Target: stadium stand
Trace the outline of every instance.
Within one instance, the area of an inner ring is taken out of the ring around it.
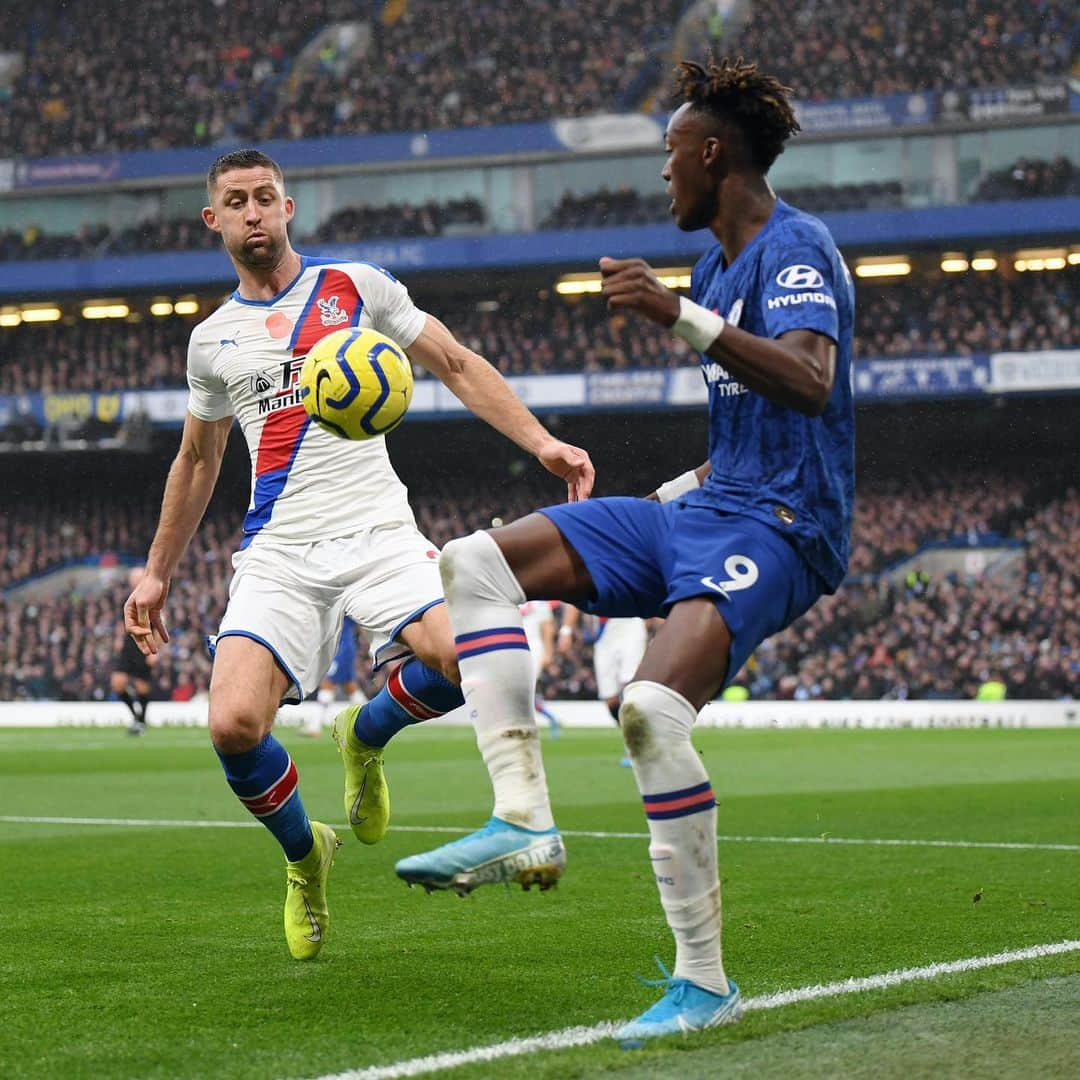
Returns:
[[[123,18],[103,18],[96,4],[66,4],[56,0],[28,7],[5,41],[5,49],[24,54],[23,69],[0,107],[0,142],[10,154],[27,157],[205,144],[224,138],[246,139],[257,135],[266,110],[276,102],[275,86],[301,46],[328,18],[328,3],[314,0],[298,12],[268,0],[229,4],[203,0],[182,4],[153,0],[126,8]]]
[[[1072,196],[1080,194],[1080,169],[1071,162],[1063,154],[1050,161],[1020,159],[1006,168],[991,173],[980,182],[974,197],[979,201],[995,201],[1042,197]]]
[[[540,229],[559,229],[646,224],[670,221],[670,198],[663,193],[647,196],[631,189],[622,188],[613,191],[605,189],[582,195],[567,191],[540,225]],[[812,213],[857,209],[879,209],[903,206],[903,190],[899,181],[889,181],[831,187],[825,185],[780,189],[779,195],[793,205]]]
[[[909,0],[904,4],[870,6],[850,0],[755,0],[747,26],[726,28],[718,42],[727,51],[755,58],[763,69],[779,75],[804,101],[925,90],[958,90],[1064,78],[1077,49],[1080,16],[1073,5],[1055,0],[1041,0],[1020,6],[996,0],[971,0],[945,5],[929,0]]]
[[[864,357],[963,354],[987,351],[1077,347],[1080,343],[1080,267],[1070,267],[1061,271],[1023,274],[977,273],[886,284],[862,283],[858,288],[857,355]],[[687,346],[643,320],[610,315],[599,298],[586,297],[573,304],[547,293],[505,289],[495,295],[496,310],[478,310],[477,297],[425,297],[422,288],[415,296],[422,307],[427,301],[463,341],[493,361],[506,374],[675,367],[693,362]],[[0,331],[0,394],[58,389],[109,391],[183,386],[187,338],[194,321],[173,317],[132,322],[75,322],[17,327]]]
[[[370,20],[370,46],[343,48],[338,39],[317,37],[326,26],[384,9],[381,4],[358,6],[315,0],[298,13],[268,0],[231,4],[202,0],[182,5],[155,0],[137,5],[121,19],[99,19],[95,6],[52,1],[25,11],[8,31],[5,48],[23,56],[23,69],[0,106],[0,142],[10,154],[25,157],[367,132],[411,131],[578,116],[633,106],[641,74],[655,69],[651,50],[672,38],[684,0],[609,0],[584,6],[537,0],[495,5],[475,0],[449,8],[438,0],[413,0]],[[983,0],[945,6],[926,0],[872,10],[853,0],[804,0],[793,8],[782,0],[755,0],[746,25],[724,27],[713,44],[757,59],[809,100],[910,91],[1004,85],[1065,76],[1075,53],[1080,22],[1073,5],[1047,0],[1020,5]],[[308,44],[318,52],[313,61],[301,62]]]
[[[419,206],[404,203],[373,207],[348,207],[338,211],[320,225],[316,232],[305,238],[301,243],[354,243],[373,238],[430,237],[443,235],[447,230],[458,232],[480,231],[485,225],[485,210],[477,199],[464,198],[443,203],[429,202]]]
[[[1020,586],[983,579],[973,581],[949,577],[896,587],[872,580],[844,587],[834,597],[826,598],[789,629],[762,646],[746,679],[753,696],[787,699],[973,698],[978,685],[994,674],[1003,679],[1012,698],[1073,698],[1080,683],[1080,621],[1074,553],[1080,540],[1080,493],[1074,488],[1028,517],[1020,527],[1027,546]],[[905,509],[914,510],[915,500],[904,500]]]
[[[0,232],[0,262],[61,258],[84,258],[137,253],[220,249],[220,238],[195,218],[150,220],[116,231],[103,224],[85,227],[70,235],[46,233],[38,226]],[[441,203],[429,202],[418,207],[404,202],[374,207],[360,206],[343,208],[335,212],[312,233],[299,239],[298,244],[352,243],[372,239],[439,236],[447,232],[481,231],[485,223],[485,212],[478,200],[465,198]]]
[[[6,330],[0,337],[0,393],[16,394],[39,391],[114,391],[137,388],[155,389],[183,385],[186,362],[187,342],[194,321],[173,317],[133,323],[108,323],[81,319],[68,325],[57,323]]]
[[[971,697],[988,670],[1002,674],[1013,696],[1062,698],[1080,686],[1080,587],[1074,554],[1080,546],[1080,492],[1055,473],[1034,485],[1020,469],[981,472],[957,466],[944,472],[865,481],[859,497],[850,581],[783,634],[763,646],[744,677],[754,698]],[[47,698],[100,700],[107,694],[108,670],[120,644],[117,616],[128,589],[120,570],[114,588],[88,597],[72,589],[53,601],[0,602],[0,700]],[[47,570],[93,557],[135,556],[146,550],[155,523],[156,507],[103,492],[61,505],[46,496],[22,501],[18,515],[5,516],[0,527],[0,590]],[[240,514],[212,508],[177,575],[170,598],[173,639],[156,674],[159,696],[186,698],[206,691],[210,671],[202,636],[215,630],[226,601],[230,556],[238,540]],[[910,582],[891,583],[874,572],[941,541],[971,546],[997,539],[1024,544],[1020,586],[983,577],[913,575]],[[476,498],[424,495],[414,499],[419,527],[437,544],[492,522]],[[587,649],[555,663],[543,678],[550,697],[587,698],[595,695]],[[545,501],[526,489],[507,502],[503,516],[509,521]],[[368,690],[375,686],[368,663],[361,671]]]

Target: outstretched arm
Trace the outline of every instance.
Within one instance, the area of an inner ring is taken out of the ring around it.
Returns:
[[[178,453],[169,471],[157,530],[151,545],[144,574],[126,602],[124,608],[125,628],[144,655],[156,654],[158,642],[167,642],[169,638],[162,614],[171,578],[205,511],[215,486],[233,418],[211,421],[199,420],[188,412]]]
[[[587,499],[592,489],[596,473],[586,451],[556,439],[525,406],[502,376],[488,361],[457,341],[444,324],[428,313],[423,330],[408,348],[409,355],[442,381],[474,414],[537,458],[546,469],[566,482],[569,502]]]

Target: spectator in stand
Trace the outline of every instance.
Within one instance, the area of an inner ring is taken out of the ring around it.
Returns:
[[[664,194],[643,194],[633,189],[623,188],[613,191],[603,188],[598,191],[579,196],[568,190],[541,223],[540,229],[567,229],[591,227],[621,226],[668,222],[670,218],[670,198]],[[815,214],[840,210],[899,207],[903,205],[903,190],[898,181],[853,185],[781,188],[779,193],[783,199],[798,208]]]
[[[1027,4],[1006,3],[1001,0],[963,0],[943,5],[935,0],[907,0],[903,4],[873,5],[847,0],[754,0],[747,24],[724,43],[726,51],[754,58],[764,70],[775,71],[800,100],[813,101],[924,90],[949,90],[1029,84],[1054,79],[1062,81],[1075,54],[1080,17],[1075,6],[1062,0],[1040,0]]]
[[[1022,274],[974,273],[885,285],[865,282],[859,285],[859,310],[855,320],[858,356],[911,356],[1080,347],[1080,266],[1060,271]],[[502,375],[526,375],[550,372],[609,372],[634,368],[681,367],[695,362],[689,350],[671,336],[607,313],[602,302],[587,296],[572,303],[547,293],[505,291],[497,294],[495,309],[477,310],[475,297],[442,298],[437,305],[456,314],[450,328],[475,351],[498,357]],[[172,318],[139,322],[80,322],[21,326],[0,331],[0,394],[40,392],[177,388],[183,386],[189,321]]]
[[[218,249],[217,235],[207,229],[196,217],[171,220],[148,220],[119,231],[112,231],[104,224],[84,226],[72,235],[45,234],[37,226],[0,231],[0,262],[62,258],[84,258],[126,254]],[[447,231],[464,232],[482,231],[486,222],[484,208],[476,198],[467,197],[442,203],[429,202],[419,206],[404,203],[370,207],[346,207],[333,214],[312,234],[302,239],[301,244],[329,244],[354,243],[370,239],[438,236]]]
[[[1080,548],[1080,493],[1050,469],[1037,487],[1023,469],[981,473],[955,468],[932,476],[861,483],[853,540],[852,579],[782,634],[763,645],[749,667],[746,684],[754,698],[806,699],[973,698],[988,671],[1000,672],[1010,698],[1075,698],[1080,684],[1080,576],[1074,555]],[[19,602],[0,594],[0,699],[106,700],[109,693],[108,674],[124,636],[114,617],[128,590],[120,581],[104,594],[84,595],[74,589],[53,600]],[[0,590],[64,563],[108,553],[143,551],[152,532],[154,507],[135,506],[117,495],[98,492],[62,508],[47,497],[20,500],[17,513],[0,517]],[[154,672],[153,699],[189,700],[206,692],[210,668],[202,637],[217,625],[226,602],[229,558],[237,543],[239,519],[212,510],[193,543],[173,597],[172,638]],[[892,585],[875,573],[931,542],[959,538],[962,543],[993,533],[1025,545],[1016,581],[939,577]],[[437,544],[491,524],[490,497],[414,496],[418,526]],[[595,699],[589,646],[561,655],[542,677],[542,690],[548,698]],[[540,497],[524,489],[508,506],[500,493],[497,510],[508,521],[529,511]],[[368,697],[379,689],[363,649],[357,675]],[[636,486],[626,476],[623,490]]]
[[[312,0],[298,10],[271,0],[192,0],[182,5],[156,0],[125,6],[122,17],[102,17],[99,5],[46,0],[36,5],[7,5],[4,49],[24,55],[24,68],[0,106],[0,143],[8,155],[22,158],[254,141],[526,122],[638,108],[667,77],[655,57],[667,53],[686,0],[599,0],[583,5],[534,0],[494,4],[487,0],[414,0],[371,21],[371,48],[354,56],[325,52],[318,64],[296,65],[303,46],[336,19],[355,16],[353,7]],[[929,0],[870,7],[855,0],[753,0],[745,26],[733,28],[724,51],[753,58],[782,77],[805,100],[1064,81],[1074,60],[1080,15],[1066,0],[967,0],[945,5]]]
[[[1080,347],[1080,266],[1060,271],[1028,274],[976,273],[890,284],[862,283],[858,286],[857,357],[911,356]],[[586,297],[570,302],[546,292],[502,290],[480,310],[474,296],[438,299],[438,306],[455,314],[448,322],[459,339],[483,354],[497,356],[502,374],[517,375],[564,371],[589,372],[678,367],[696,363],[689,349],[667,334],[607,312],[598,298]],[[24,326],[0,331],[0,395],[50,391],[112,391],[183,386],[189,320],[174,317],[137,322],[85,321]]]
[[[981,181],[974,195],[974,201],[996,201],[1043,197],[1080,196],[1080,167],[1074,165],[1062,154],[1051,161],[1021,159],[1005,169],[990,174]]]

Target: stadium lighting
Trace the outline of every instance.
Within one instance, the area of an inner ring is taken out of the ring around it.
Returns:
[[[940,269],[945,273],[955,273],[966,272],[970,266],[968,259],[963,255],[959,253],[947,253],[942,258],[940,265]]]
[[[1044,249],[1027,249],[1016,252],[1014,266],[1018,272],[1033,271],[1058,270],[1063,269],[1068,265],[1067,254],[1065,248],[1046,248]]]
[[[566,275],[557,281],[555,287],[557,293],[561,295],[579,295],[589,293],[599,293],[601,289],[601,280],[599,274],[590,273],[588,274],[574,274]]]
[[[857,263],[855,269],[855,275],[860,278],[900,277],[910,274],[911,270],[910,261],[904,257],[892,256],[862,260]]]
[[[16,308],[7,307],[0,310],[0,327],[12,327],[20,325],[22,321],[22,315]]]
[[[150,313],[154,316],[161,317],[171,315],[174,311],[174,307],[171,301],[165,300],[159,300],[153,302],[150,306]]]
[[[81,313],[85,319],[111,319],[126,318],[130,312],[128,305],[121,303],[96,303],[83,306]]]
[[[1072,251],[1067,257],[1068,265],[1073,266],[1080,265],[1080,251]]]
[[[24,307],[21,312],[22,321],[29,323],[46,322],[58,321],[62,316],[62,312],[58,307],[52,306],[44,306],[42,307]]]
[[[687,267],[657,269],[656,273],[661,283],[671,289],[689,288],[691,283],[691,268]]]
[[[996,270],[998,265],[996,257],[989,255],[980,255],[975,257],[971,261],[971,269],[978,272],[984,272]]]
[[[178,315],[188,315],[197,314],[199,310],[199,304],[197,300],[191,299],[177,301],[173,306],[174,313]]]
[[[602,280],[600,274],[595,272],[567,274],[557,280],[555,287],[556,292],[561,295],[577,295],[602,292]],[[668,267],[655,269],[658,280],[667,287],[672,289],[689,288],[691,281],[691,267]]]

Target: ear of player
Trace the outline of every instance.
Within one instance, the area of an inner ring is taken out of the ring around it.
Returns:
[[[299,380],[302,400],[307,414],[324,429],[340,437],[352,440],[366,440],[386,434],[402,421],[411,402],[413,390],[412,368],[405,352],[391,339],[369,328],[352,327],[330,333],[319,340],[305,358]]]

